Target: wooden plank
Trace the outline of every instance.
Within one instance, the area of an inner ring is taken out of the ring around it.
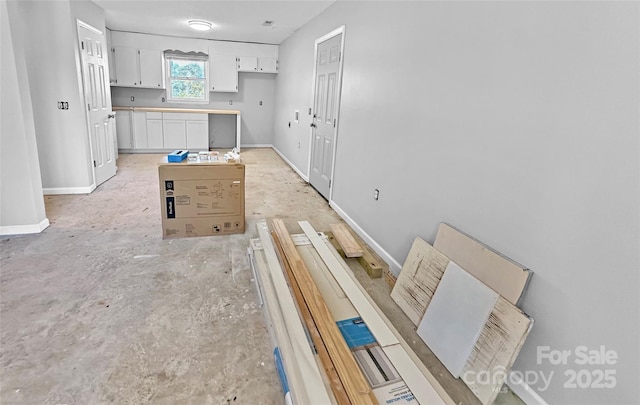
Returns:
[[[313,246],[298,246],[296,247],[310,274],[322,296],[332,316],[334,321],[339,321],[359,317],[358,313],[340,287],[331,273],[322,260]]]
[[[267,228],[266,222],[260,221],[257,226],[264,253],[269,269],[271,280],[275,289],[276,297],[270,296],[265,297],[267,302],[278,302],[290,344],[295,352],[295,363],[298,367],[300,374],[292,373],[293,382],[295,387],[304,386],[306,390],[291,391],[298,403],[310,403],[308,399],[312,399],[314,403],[332,404],[327,392],[302,325],[292,296],[285,279]],[[302,395],[307,394],[308,389],[308,398]],[[302,377],[302,384],[298,381]]]
[[[493,403],[501,388],[530,331],[534,321],[503,297],[499,297],[490,315],[489,319],[482,330],[462,373],[462,379],[484,405]]]
[[[424,315],[417,328],[417,333],[454,377],[458,378],[462,373],[466,363],[500,295],[454,263],[450,261],[442,278]]]
[[[283,266],[288,279],[299,309],[315,347],[336,400],[339,405],[347,405],[351,404],[343,385],[339,377],[320,334],[302,295],[300,288],[287,261],[279,239],[273,231],[272,236],[274,240],[274,244],[280,257],[281,257]]]
[[[397,281],[397,279],[395,275],[388,269],[384,271],[383,270],[384,279],[388,286],[392,289],[394,288]]]
[[[518,305],[525,291],[532,274],[530,270],[523,266],[502,255],[479,241],[445,223],[441,223],[438,230],[434,244],[435,248],[505,298],[514,305]]]
[[[324,243],[333,255],[340,263],[345,274],[350,277],[368,301],[370,306],[377,314],[380,319],[395,336],[402,348],[418,370],[422,377],[420,381],[411,380],[414,387],[409,389],[418,393],[416,397],[420,403],[430,405],[441,405],[443,404],[452,405],[456,404],[431,372],[422,362],[409,345],[395,328],[389,319],[368,294],[356,278],[345,261],[341,260],[341,256],[331,244],[328,240]],[[397,363],[393,365],[399,372],[399,368],[403,369],[405,375],[416,375],[412,366],[405,364],[401,364],[406,362],[395,357]]]
[[[367,246],[363,246],[363,256],[357,258],[358,261],[370,278],[374,279],[382,277],[383,267],[379,260],[376,258]],[[339,252],[341,256],[345,256],[344,252],[342,248],[336,239],[334,234],[331,232],[325,232],[325,234],[333,245],[335,249]]]
[[[307,221],[299,221],[298,223],[311,242],[314,247],[331,272],[335,279],[367,325],[378,343],[382,347],[390,345],[397,344],[398,340],[385,324],[381,322],[379,316],[371,306],[362,291],[358,288],[357,283],[346,274],[340,262],[334,257],[324,241]]]
[[[420,322],[438,285],[448,263],[449,259],[420,238],[416,237],[402,268],[391,294],[392,298],[415,325]]]
[[[362,257],[358,257],[358,261],[368,274],[370,278],[382,278],[382,273],[383,267],[379,260],[372,254],[368,247],[364,246],[364,253]]]
[[[334,236],[342,248],[346,257],[352,258],[353,257],[361,257],[364,255],[364,251],[347,228],[344,223],[339,223],[337,224],[331,224],[330,226]]]
[[[336,370],[351,401],[357,404],[377,404],[376,400],[371,389],[333,319],[321,295],[296,249],[282,220],[275,218],[272,222],[273,228],[281,242],[283,250],[291,268],[294,276],[299,285],[305,301],[311,313]]]

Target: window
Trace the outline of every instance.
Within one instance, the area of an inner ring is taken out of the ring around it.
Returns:
[[[170,52],[166,51],[165,56],[167,67],[167,102],[191,102],[208,103],[209,99],[207,69],[208,56],[201,53],[185,53],[174,51]]]

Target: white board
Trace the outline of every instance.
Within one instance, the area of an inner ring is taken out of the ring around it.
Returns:
[[[498,294],[454,263],[450,261],[418,327],[417,333],[455,378],[459,378],[498,298]]]

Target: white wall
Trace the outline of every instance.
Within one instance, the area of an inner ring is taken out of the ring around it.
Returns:
[[[0,5],[0,64],[0,138],[0,219],[0,234],[38,233],[49,225],[45,212],[33,117],[24,53],[20,47],[14,46],[12,32],[10,28],[10,21],[6,2],[2,1]]]
[[[103,10],[85,0],[79,1],[7,1],[12,21],[29,23],[19,24],[19,31],[14,39],[18,47],[24,47],[33,106],[38,151],[42,176],[42,183],[45,193],[85,193],[92,191],[93,177],[84,99],[82,88],[77,40],[76,18],[96,22],[102,21],[102,25],[95,28],[104,29],[104,17],[99,18]],[[58,110],[57,101],[65,101],[69,103],[69,110]]]
[[[181,108],[199,108],[240,110],[242,119],[242,145],[269,145],[273,143],[273,131],[275,100],[275,86],[276,74],[239,72],[238,93],[228,93],[210,92],[209,104],[184,104],[168,103],[161,101],[165,96],[165,90],[141,89],[126,87],[111,87],[112,102],[114,106],[162,107]],[[278,46],[269,45],[172,37],[112,31],[112,46],[119,46],[146,49],[190,51],[240,56],[278,57]],[[209,123],[211,147],[218,148],[232,148],[235,144],[235,116],[211,115]],[[134,101],[130,101],[133,95]]]
[[[640,401],[637,380],[639,368],[640,171],[639,166],[639,6],[637,2],[381,2],[338,2],[281,44],[274,143],[300,171],[307,173],[308,125],[292,129],[287,126],[294,108],[304,111],[312,104],[311,91],[314,40],[341,25],[346,24],[343,85],[333,203],[385,251],[396,274],[416,235],[433,242],[438,223],[447,221],[516,260],[530,267],[535,273],[522,307],[536,322],[515,366],[516,371],[553,374],[548,390],[532,380],[530,385],[550,404],[634,404]],[[537,364],[537,347],[574,351],[578,345],[617,351],[616,365],[577,366],[572,356],[567,365]],[[568,370],[582,370],[613,370],[617,383],[612,389],[564,388]],[[380,188],[380,201],[372,200],[372,189]]]

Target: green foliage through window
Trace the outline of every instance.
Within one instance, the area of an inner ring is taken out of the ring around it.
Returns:
[[[208,101],[206,74],[207,69],[206,60],[200,59],[172,58],[167,58],[168,73],[168,80],[170,92],[167,96],[169,101]]]

